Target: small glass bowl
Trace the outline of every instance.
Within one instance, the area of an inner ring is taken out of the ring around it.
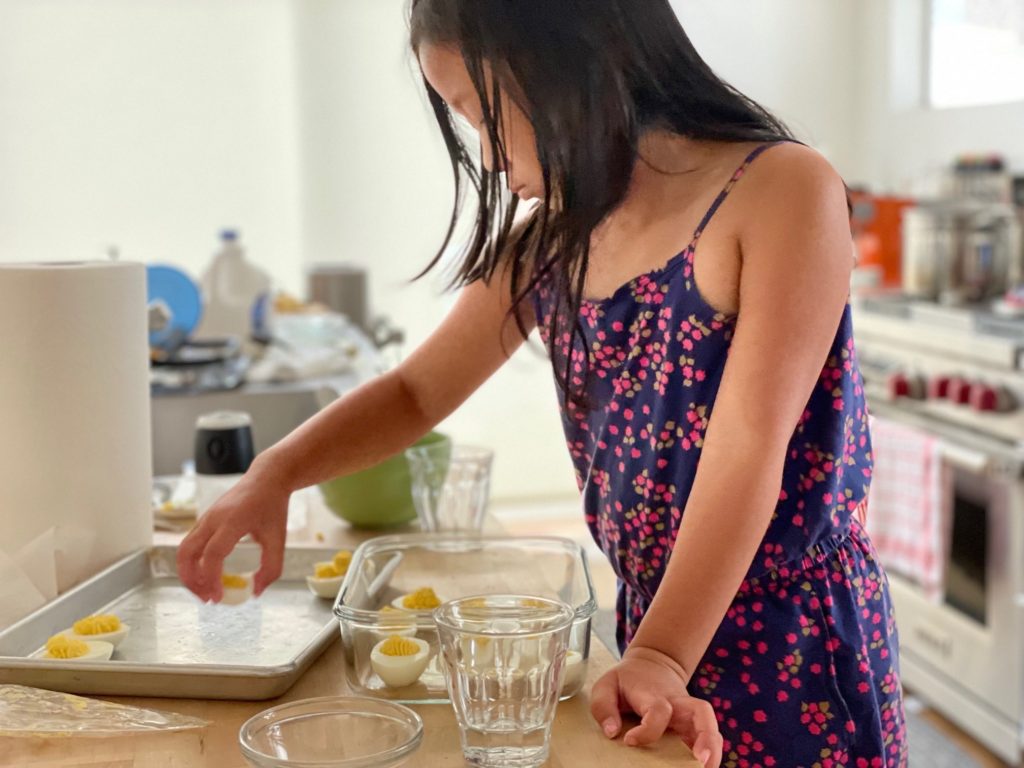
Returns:
[[[249,719],[240,729],[239,740],[243,757],[255,768],[392,768],[405,762],[420,746],[423,735],[423,722],[417,713],[402,705],[366,697],[333,696],[296,701],[269,709]]]

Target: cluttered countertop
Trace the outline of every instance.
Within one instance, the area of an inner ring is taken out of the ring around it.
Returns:
[[[139,768],[154,766],[213,766],[231,768],[247,765],[239,749],[239,729],[248,718],[282,703],[315,697],[351,694],[343,645],[335,628],[330,644],[290,689],[277,699],[262,701],[100,696],[103,701],[197,718],[208,725],[176,732],[123,734],[101,738],[0,738],[0,764],[21,766],[66,765],[113,766]],[[604,738],[589,715],[587,693],[591,684],[615,662],[612,653],[597,640],[591,646],[584,691],[558,706],[551,742],[551,756],[546,766],[596,765],[602,760],[618,766],[689,766],[693,757],[677,737],[668,736],[653,748],[632,749]],[[289,532],[289,552],[320,551],[326,548],[354,549],[375,535],[352,528],[332,516],[316,492],[306,492],[301,502],[300,522]],[[423,743],[404,765],[415,766],[463,765],[459,744],[459,730],[450,704],[424,704],[412,706],[424,720]],[[181,540],[181,532],[156,532],[154,550],[171,548]],[[499,533],[494,522],[489,521],[485,534]]]

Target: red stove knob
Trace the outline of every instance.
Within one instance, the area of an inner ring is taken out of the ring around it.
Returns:
[[[981,384],[976,384],[971,388],[970,395],[970,404],[973,409],[980,412],[991,412],[997,409],[998,401],[997,403],[998,395],[994,388]]]
[[[962,405],[970,404],[972,387],[971,382],[965,379],[959,378],[955,378],[950,381],[948,391],[948,398],[951,402]]]
[[[1015,404],[1012,396],[1005,388],[989,386],[982,384],[977,384],[971,389],[970,405],[978,412],[1006,412],[1014,410]]]
[[[889,376],[887,383],[889,396],[893,400],[905,397],[909,397],[911,388],[909,380],[907,376],[901,373],[895,373]]]
[[[890,399],[907,398],[917,400],[925,400],[927,392],[927,386],[925,380],[920,375],[909,375],[897,372],[891,375],[888,380],[888,388]]]
[[[936,376],[929,380],[928,385],[928,397],[931,399],[945,399],[949,396],[949,392],[952,378],[948,376]]]

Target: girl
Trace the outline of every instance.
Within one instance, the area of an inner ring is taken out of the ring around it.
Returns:
[[[458,272],[460,300],[437,332],[400,367],[351,393],[259,457],[246,477],[205,516],[180,549],[181,578],[200,598],[218,600],[221,561],[245,533],[264,548],[255,588],[260,592],[280,574],[288,496],[293,490],[371,465],[407,446],[457,408],[537,327],[550,354],[588,525],[619,576],[618,629],[622,662],[594,686],[591,711],[609,738],[621,732],[623,711],[643,718],[624,738],[628,745],[648,744],[674,728],[707,766],[905,766],[906,750],[895,632],[886,581],[860,521],[872,467],[864,394],[852,337],[848,295],[852,250],[844,184],[822,156],[795,142],[779,120],[717,78],[694,50],[666,0],[412,0],[411,41],[456,174],[455,224],[467,181],[479,199],[475,225]],[[465,124],[479,137],[481,168],[460,133]],[[537,201],[525,217],[517,217],[517,200]]]

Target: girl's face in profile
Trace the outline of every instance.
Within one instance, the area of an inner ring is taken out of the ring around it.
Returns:
[[[506,186],[523,201],[544,196],[543,174],[537,154],[534,131],[527,116],[514,100],[502,93],[500,108],[501,137],[504,143],[505,158],[494,158],[484,119],[484,110],[461,54],[451,47],[424,44],[419,50],[419,61],[425,78],[458,118],[462,119],[476,135],[479,141],[483,166],[488,171],[505,172]]]

